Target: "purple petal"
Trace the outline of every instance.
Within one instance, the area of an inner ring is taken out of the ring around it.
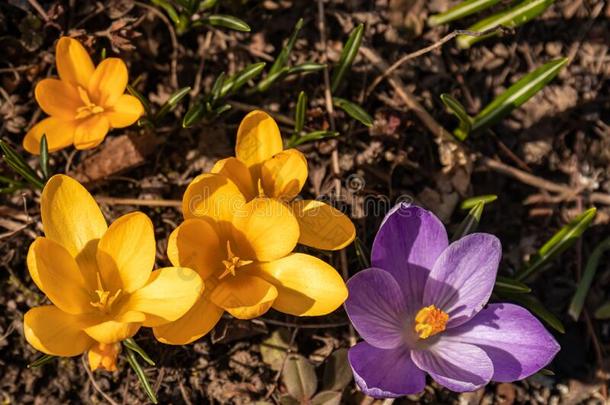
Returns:
[[[393,398],[421,392],[425,387],[425,373],[418,368],[411,359],[409,350],[405,347],[394,349],[379,349],[365,342],[361,342],[349,349],[348,359],[358,386],[366,395],[377,398]]]
[[[469,320],[484,307],[490,297],[496,277],[497,270],[501,257],[501,245],[499,240],[493,235],[482,233],[473,233],[453,243],[443,252],[434,265],[426,283],[423,295],[423,306],[434,305],[449,314],[448,328],[459,326]]]
[[[453,391],[460,392],[474,391],[488,383],[493,375],[493,365],[486,352],[477,346],[443,339],[441,338],[426,350],[412,350],[411,355],[412,359],[417,366],[428,373],[438,383]]]
[[[436,260],[449,244],[445,228],[438,218],[430,212],[419,207],[402,203],[395,206],[385,217],[373,243],[372,250],[372,265],[385,270],[393,274],[404,292],[410,311],[417,311],[421,305],[422,294],[427,277]]]
[[[551,361],[561,348],[555,339],[531,313],[522,307],[512,304],[490,304],[467,323],[446,332],[442,338],[477,345],[485,351],[492,361],[494,368],[492,380],[502,382],[511,382],[525,378],[537,372]]]
[[[370,268],[359,272],[348,280],[347,284],[349,295],[345,303],[345,308],[350,319],[355,328],[364,339],[373,346],[386,349],[396,348],[404,343],[404,328],[407,320],[405,304],[402,293],[394,277],[389,273],[380,269]]]

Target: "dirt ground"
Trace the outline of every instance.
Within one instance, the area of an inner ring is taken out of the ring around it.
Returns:
[[[449,0],[333,0],[324,2],[321,16],[318,1],[248,0],[222,1],[218,11],[244,19],[252,28],[250,34],[203,26],[178,35],[164,12],[144,0],[80,1],[67,0],[35,1],[9,0],[0,4],[0,136],[20,151],[25,130],[43,117],[33,97],[34,85],[44,77],[55,75],[53,44],[63,34],[81,39],[97,63],[104,48],[108,55],[120,55],[130,67],[130,82],[158,108],[179,87],[192,86],[191,94],[153,130],[134,127],[113,131],[99,148],[83,152],[69,148],[51,155],[50,166],[53,173],[68,173],[83,181],[97,198],[109,220],[138,208],[153,218],[158,244],[158,265],[164,265],[167,236],[183,220],[176,203],[193,177],[210,169],[216,159],[232,155],[237,125],[246,112],[258,107],[274,113],[286,138],[290,135],[298,92],[305,89],[309,97],[306,125],[313,130],[336,128],[340,136],[300,146],[308,158],[310,175],[302,194],[307,197],[327,196],[353,218],[362,252],[368,250],[388,204],[404,198],[416,201],[442,217],[451,233],[466,215],[458,206],[465,198],[485,194],[498,194],[498,200],[486,207],[479,229],[499,236],[504,247],[500,275],[513,275],[552,234],[584,209],[596,205],[599,214],[582,239],[529,283],[535,296],[565,324],[565,334],[553,332],[563,348],[547,372],[516,383],[492,384],[476,393],[454,394],[431,382],[423,394],[394,401],[398,403],[513,404],[605,404],[610,366],[610,322],[593,318],[593,311],[610,297],[610,266],[606,257],[600,263],[581,318],[574,322],[566,311],[590,253],[607,234],[610,210],[610,4],[602,0],[559,0],[538,19],[502,36],[461,51],[453,41],[407,62],[373,88],[380,71],[377,54],[386,65],[435,42],[453,30],[470,26],[476,17],[433,28],[427,27],[425,18],[457,2]],[[158,363],[147,370],[161,403],[287,403],[285,378],[279,372],[286,347],[315,363],[322,388],[328,383],[329,354],[356,342],[343,309],[323,318],[300,319],[272,311],[253,323],[225,318],[210,335],[186,347],[156,345],[151,332],[142,330],[135,339]],[[119,371],[89,374],[80,358],[62,359],[33,370],[25,367],[40,355],[23,340],[23,313],[46,300],[29,277],[25,264],[27,247],[42,231],[38,206],[40,193],[26,188],[0,197],[0,398],[4,404],[149,403],[132,370],[123,359]],[[180,124],[190,102],[210,90],[216,77],[223,71],[229,74],[258,61],[273,61],[300,16],[305,22],[290,59],[293,65],[308,61],[335,64],[349,32],[359,23],[365,23],[363,46],[345,83],[335,94],[358,103],[375,118],[370,130],[339,110],[329,119],[323,73],[291,76],[261,93],[240,92],[230,98],[232,109],[217,119],[185,129]],[[527,72],[559,56],[571,57],[571,63],[533,99],[486,132],[471,137],[462,145],[433,129],[437,124],[450,131],[458,124],[439,99],[440,93],[451,93],[474,114]],[[354,244],[341,253],[312,252],[351,276],[364,267]],[[351,381],[342,387],[341,404],[373,404],[373,399],[362,396]],[[6,164],[0,163],[0,175],[13,177]]]

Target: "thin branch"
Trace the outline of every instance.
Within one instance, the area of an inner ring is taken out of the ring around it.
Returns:
[[[88,365],[85,359],[86,354],[81,355],[81,361],[90,381],[92,384],[94,388],[104,399],[112,405],[120,405],[115,401],[107,394],[101,389],[95,380],[92,371],[90,370]]]
[[[161,199],[157,200],[151,200],[131,198],[120,198],[104,196],[94,196],[95,200],[100,204],[115,205],[132,205],[139,206],[162,207],[181,207],[181,200],[165,200]]]
[[[367,89],[365,94],[368,97],[379,84],[382,81],[390,75],[404,63],[410,60],[430,52],[440,47],[447,42],[460,35],[464,35],[478,37],[499,33],[500,34],[513,33],[513,30],[503,26],[499,26],[482,31],[460,30],[456,30],[446,35],[438,41],[428,46],[406,55],[387,68],[384,72],[375,79]]]

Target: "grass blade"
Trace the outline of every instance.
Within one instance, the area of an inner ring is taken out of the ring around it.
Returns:
[[[139,364],[135,355],[135,352],[126,345],[124,345],[125,349],[126,355],[128,362],[134,371],[140,382],[143,389],[153,404],[157,404],[158,402],[155,392],[154,392],[146,375],[140,364]]]
[[[512,278],[501,276],[497,276],[494,289],[496,292],[503,293],[511,293],[522,294],[531,292],[531,288],[525,284]]]
[[[610,247],[610,238],[606,238],[597,245],[587,261],[583,275],[578,285],[569,307],[568,313],[576,322],[579,318],[581,313],[589,290],[597,270],[599,262],[603,255]]]
[[[294,131],[297,135],[303,130],[304,126],[307,106],[308,100],[306,93],[302,90],[299,94],[296,106],[295,117],[295,123]]]
[[[147,363],[152,366],[153,366],[157,365],[155,363],[141,347],[137,344],[133,338],[130,338],[123,340],[123,344],[130,349],[135,352]]]
[[[151,3],[165,10],[169,17],[175,25],[179,25],[180,23],[180,18],[176,10],[175,9],[168,1],[164,0],[151,0]]]
[[[525,269],[518,274],[517,280],[522,281],[539,271],[542,267],[558,255],[573,245],[578,238],[583,234],[592,222],[596,214],[596,208],[591,208],[578,216],[568,224],[563,227],[556,233],[539,249],[537,253],[529,262]]]
[[[182,128],[187,128],[191,127],[201,121],[205,113],[205,109],[203,103],[198,101],[187,111],[183,118],[182,123]]]
[[[465,219],[461,222],[454,234],[452,241],[456,241],[465,236],[476,231],[477,228],[484,209],[485,203],[479,201],[475,206],[471,208]]]
[[[467,0],[460,3],[454,7],[442,13],[436,14],[428,18],[428,26],[435,26],[447,23],[455,20],[460,19],[491,7],[503,0]]]
[[[48,146],[47,139],[44,133],[41,138],[40,145],[40,165],[43,176],[43,180],[45,181],[49,178],[48,159]]]
[[[468,28],[469,31],[473,31],[482,32],[499,26],[503,26],[509,28],[514,28],[523,25],[543,13],[549,6],[553,4],[555,0],[524,0],[516,6],[509,9],[485,18]],[[479,37],[465,35],[457,37],[457,41],[458,47],[465,49],[486,38],[497,34],[493,34],[478,36]]]
[[[472,197],[465,200],[460,204],[460,208],[463,210],[470,209],[474,207],[479,203],[481,202],[485,204],[487,204],[493,202],[497,200],[497,195],[490,194],[488,195],[484,195]]]
[[[327,66],[325,64],[321,64],[313,62],[306,62],[293,67],[291,67],[286,74],[290,75],[302,73],[313,73],[322,70]]]
[[[315,131],[305,134],[301,136],[296,135],[292,137],[288,140],[286,144],[286,148],[290,148],[298,146],[305,143],[337,136],[340,134],[338,132],[321,130],[322,131]]]
[[[147,116],[150,117],[151,113],[151,110],[150,105],[147,99],[138,91],[135,88],[128,84],[127,87],[128,92],[133,96],[137,98],[140,102],[142,104]]]
[[[293,48],[299,33],[302,28],[304,20],[300,18],[295,25],[292,33],[285,45],[278,56],[275,60],[269,71],[268,75],[271,75],[281,70],[287,63],[291,52]]]
[[[29,369],[37,368],[42,366],[58,358],[58,356],[51,355],[47,354],[44,354],[31,363],[28,364],[27,367]]]
[[[363,38],[364,26],[363,24],[359,24],[350,34],[343,48],[338,65],[334,68],[331,83],[331,91],[334,93],[338,88],[347,72],[350,68],[357,54]]]
[[[242,32],[250,32],[251,30],[250,26],[244,21],[234,16],[229,15],[217,14],[213,14],[215,15],[210,15],[202,19],[202,23],[208,24],[212,26],[226,28]]]
[[[554,78],[567,63],[568,58],[561,58],[547,63],[526,75],[514,84],[507,90],[495,99],[473,118],[471,132],[475,132],[487,127],[497,122],[507,115],[514,109],[520,106],[532,97]]]
[[[256,88],[259,92],[264,92],[268,90],[272,84],[278,80],[286,74],[291,69],[288,67],[284,67],[276,72],[272,74],[267,75],[264,79],[259,82]]]
[[[347,113],[351,117],[357,120],[367,127],[372,127],[373,123],[373,118],[360,106],[345,99],[337,97],[333,97],[333,105],[341,109]]]
[[[4,160],[16,173],[20,175],[33,186],[40,189],[44,188],[44,181],[40,177],[27,163],[22,157],[18,154],[4,141],[0,139],[0,148],[4,154]]]
[[[187,86],[175,91],[163,105],[155,115],[154,120],[156,123],[163,118],[166,114],[174,109],[178,104],[190,91],[191,87]]]
[[[464,107],[460,102],[450,95],[446,93],[442,93],[440,97],[444,105],[458,118],[459,122],[459,126],[454,132],[455,135],[459,140],[464,141],[470,132],[473,123],[473,119],[466,111]]]
[[[263,70],[266,64],[264,61],[259,63],[251,64],[236,74],[225,80],[224,84],[220,93],[220,97],[223,98],[230,94],[234,93],[246,84],[249,80],[253,79],[259,75]]]

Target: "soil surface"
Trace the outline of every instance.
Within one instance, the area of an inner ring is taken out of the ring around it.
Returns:
[[[53,173],[68,173],[82,181],[97,198],[109,221],[137,208],[153,218],[158,246],[158,266],[169,264],[165,254],[168,234],[183,220],[177,203],[189,182],[203,171],[210,170],[216,159],[232,155],[237,125],[247,112],[258,107],[274,114],[286,139],[291,135],[296,102],[301,89],[308,94],[307,130],[337,129],[339,137],[306,143],[298,148],[308,157],[310,175],[302,195],[309,198],[325,196],[351,216],[356,225],[358,241],[339,253],[308,251],[332,263],[348,277],[366,266],[359,253],[367,254],[384,213],[398,200],[414,201],[438,214],[452,233],[468,213],[459,207],[464,198],[494,193],[499,199],[486,206],[478,230],[496,234],[504,244],[500,275],[513,276],[548,238],[586,208],[595,206],[599,210],[592,226],[576,243],[527,283],[541,303],[564,324],[565,333],[553,332],[563,348],[547,371],[520,382],[491,385],[474,393],[455,394],[430,381],[424,393],[394,401],[398,403],[512,404],[605,404],[610,366],[610,322],[594,318],[594,311],[610,298],[610,266],[606,256],[601,259],[581,317],[574,321],[566,311],[593,249],[607,236],[610,211],[610,4],[601,0],[558,0],[541,17],[515,30],[461,51],[453,41],[405,62],[388,77],[376,80],[393,62],[479,20],[480,15],[430,29],[425,19],[457,2],[449,0],[342,0],[320,2],[279,0],[226,0],[215,11],[236,16],[250,24],[250,33],[206,26],[193,28],[179,35],[163,10],[143,0],[79,1],[9,0],[0,4],[0,136],[38,168],[38,161],[20,148],[25,131],[44,117],[33,97],[35,83],[48,76],[55,76],[54,43],[64,34],[81,40],[97,64],[103,54],[123,57],[130,69],[130,82],[157,110],[177,88],[191,86],[190,94],[153,129],[133,127],[113,131],[99,148],[87,151],[65,150],[51,154],[49,165]],[[345,372],[344,357],[328,357],[338,349],[350,347],[357,339],[342,308],[327,317],[304,319],[271,312],[255,322],[225,318],[211,334],[186,347],[157,345],[151,332],[143,329],[135,339],[158,364],[146,370],[161,403],[289,403],[287,380],[280,372],[287,351],[298,353],[315,365],[321,391],[327,387],[334,372],[324,372],[333,358]],[[23,314],[46,299],[29,277],[25,263],[27,247],[41,232],[38,191],[26,187],[0,196],[0,398],[5,404],[149,403],[135,375],[123,358],[117,372],[88,372],[81,358],[59,359],[33,370],[25,367],[40,356],[23,338]],[[324,72],[289,76],[262,92],[242,90],[228,98],[232,108],[217,118],[185,129],[180,122],[196,98],[209,93],[219,73],[233,74],[251,63],[266,61],[266,72],[301,16],[305,22],[289,59],[292,66],[305,62],[336,64],[348,33],[361,22],[365,25],[363,44],[352,68],[336,95],[361,105],[375,120],[369,129],[340,110],[331,113],[326,106]],[[571,60],[558,76],[531,100],[486,131],[471,136],[463,143],[438,131],[437,124],[451,132],[458,122],[444,107],[439,96],[449,92],[473,115],[526,73],[562,55]],[[339,395],[316,403],[381,404],[363,396],[351,381],[338,386]],[[0,175],[18,179],[3,161]]]

